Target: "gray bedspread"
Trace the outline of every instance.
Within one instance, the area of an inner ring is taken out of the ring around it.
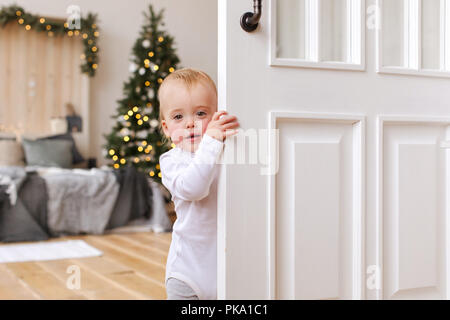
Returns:
[[[0,242],[31,241],[45,240],[51,237],[64,235],[89,233],[98,234],[110,229],[125,226],[131,221],[140,219],[148,221],[155,220],[153,206],[154,201],[152,190],[144,173],[138,172],[134,167],[126,167],[119,170],[105,170],[93,169],[82,172],[74,170],[64,171],[38,170],[39,173],[28,170],[20,185],[16,203],[12,205],[9,195],[6,191],[8,186],[0,184]],[[167,225],[168,218],[165,213],[158,220],[170,230],[171,226]]]
[[[0,242],[6,242],[29,241],[37,241],[46,240],[50,237],[46,226],[47,218],[47,193],[45,181],[36,174],[28,174],[21,184],[21,188],[17,195],[17,199],[14,205],[11,204],[9,196],[5,191],[7,186],[0,186]]]
[[[119,185],[113,172],[105,170],[96,169],[86,170],[76,169],[72,170],[68,169],[51,169],[40,172],[40,175],[46,182],[48,193],[48,205],[47,224],[51,235],[76,234],[103,234],[112,212],[119,192]]]

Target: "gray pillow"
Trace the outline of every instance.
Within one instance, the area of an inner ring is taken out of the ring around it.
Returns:
[[[74,139],[70,133],[65,133],[67,134],[63,134],[51,136],[43,138],[41,138],[42,140],[46,139],[51,140],[55,139],[60,140],[68,140],[72,142],[72,163],[75,164],[81,163],[81,162],[85,161],[85,160],[78,150],[76,146],[75,141]]]
[[[23,139],[22,143],[25,155],[27,165],[32,166],[58,167],[65,168],[71,168],[72,162],[72,150],[73,142],[66,140],[33,140]]]

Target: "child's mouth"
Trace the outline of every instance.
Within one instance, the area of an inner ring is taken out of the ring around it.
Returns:
[[[198,138],[202,136],[201,135],[195,134],[191,134],[187,136],[187,139],[191,141],[192,142]]]

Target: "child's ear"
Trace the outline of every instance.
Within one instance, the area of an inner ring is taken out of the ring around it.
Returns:
[[[161,126],[165,135],[168,137],[169,137],[169,134],[167,124],[165,120],[162,120],[161,122]]]

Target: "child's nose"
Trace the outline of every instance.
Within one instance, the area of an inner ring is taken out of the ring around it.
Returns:
[[[186,123],[186,127],[189,128],[193,128],[195,125],[195,121],[192,119],[188,119]]]

